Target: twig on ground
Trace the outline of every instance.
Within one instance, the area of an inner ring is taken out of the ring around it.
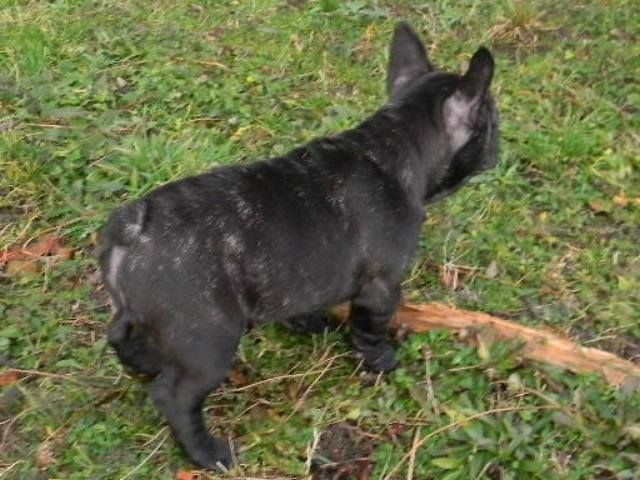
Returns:
[[[415,459],[418,447],[420,436],[421,428],[422,427],[418,426],[415,431],[414,437],[411,449],[409,452],[409,461],[407,473],[407,480],[413,480],[415,467]]]
[[[25,415],[34,409],[34,406],[23,410],[19,413],[10,419],[6,427],[0,440],[0,453],[4,450],[6,443],[8,437],[11,429],[18,420]]]
[[[311,474],[311,470],[314,453],[317,449],[321,436],[321,432],[318,431],[318,429],[314,428],[313,433],[313,439],[310,443],[307,449],[307,458],[305,464],[307,474]]]
[[[78,385],[99,387],[98,388],[104,387],[106,383],[97,378],[93,378],[88,376],[78,376],[67,374],[60,374],[37,370],[29,369],[9,368],[6,372],[14,372],[20,374],[21,377],[28,377],[32,376],[49,378],[68,381]]]
[[[328,349],[323,356],[323,358],[317,365],[321,365],[322,363],[326,363],[326,365],[309,386],[298,400],[288,416],[283,420],[286,422],[297,412],[304,402],[307,396],[311,391],[314,387],[321,379],[331,368],[336,359],[345,355],[346,354],[341,354],[335,355],[325,360],[323,360],[326,354],[330,351]]]
[[[2,478],[9,473],[9,471],[13,469],[16,466],[25,461],[23,460],[19,460],[11,464],[5,469],[1,472],[0,473],[0,479]]]
[[[488,329],[501,339],[523,342],[520,353],[526,358],[568,369],[576,373],[600,373],[610,385],[618,387],[625,384],[640,385],[640,367],[611,353],[601,350],[582,346],[557,334],[545,330],[532,328],[482,313],[457,309],[440,303],[429,303],[425,304],[404,305],[395,313],[395,324],[403,326],[414,332],[423,332],[436,329],[448,329],[464,333],[468,341],[475,341],[479,330]],[[341,318],[345,318],[347,314],[347,306],[341,305],[334,309],[334,313]]]
[[[265,384],[277,382],[284,380],[303,377],[315,374],[326,373],[325,370],[329,371],[337,369],[332,367],[331,368],[319,370],[310,370],[306,372],[300,373],[285,374],[266,379],[244,386],[231,389],[226,389],[218,392],[211,395],[211,397],[215,397],[243,391],[260,386]],[[337,358],[348,355],[347,353],[342,353],[328,359],[318,364],[320,365],[326,362],[330,362],[333,363]]]
[[[132,475],[148,462],[158,451],[165,442],[169,435],[166,431],[163,437],[149,454],[137,465],[131,470],[121,477],[119,480],[124,480],[128,478]]]

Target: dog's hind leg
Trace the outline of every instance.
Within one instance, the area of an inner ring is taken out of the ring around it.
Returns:
[[[229,467],[232,463],[231,451],[227,441],[210,435],[205,424],[202,410],[205,399],[225,378],[230,368],[243,328],[234,333],[224,328],[216,328],[215,324],[198,323],[195,329],[185,325],[188,335],[181,334],[178,338],[182,340],[171,344],[173,354],[151,385],[151,394],[156,405],[165,417],[171,428],[173,435],[189,457],[195,464],[208,469],[219,470],[220,466]]]
[[[156,376],[160,370],[160,360],[157,351],[151,343],[149,336],[144,334],[139,318],[135,313],[130,310],[125,308],[117,311],[107,331],[107,339],[109,343],[115,350],[122,364],[133,373],[150,377]]]
[[[357,355],[363,359],[365,367],[376,372],[386,372],[393,369],[397,364],[393,347],[388,342],[388,329],[391,319],[396,308],[400,297],[400,290],[398,285],[389,286],[385,280],[375,278],[364,285],[359,292],[352,300],[349,320],[352,326],[352,335],[353,345]]]

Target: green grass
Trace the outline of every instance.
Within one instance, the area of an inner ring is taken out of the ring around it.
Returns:
[[[15,385],[0,387],[0,478],[131,479],[174,478],[177,470],[190,468],[147,399],[144,387],[125,376],[103,338],[109,315],[93,278],[95,234],[111,208],[170,180],[217,165],[242,162],[279,154],[314,137],[352,126],[383,103],[386,49],[395,20],[406,17],[423,34],[435,63],[458,72],[480,43],[490,46],[498,61],[495,88],[502,115],[503,148],[500,166],[451,198],[431,208],[416,265],[405,285],[405,297],[411,301],[440,300],[535,325],[546,325],[586,343],[632,358],[640,353],[640,204],[619,205],[614,196],[637,198],[640,181],[638,3],[631,0],[562,2],[536,1],[281,1],[232,2],[152,1],[0,1],[0,249],[55,231],[77,250],[73,261],[40,263],[40,271],[0,278],[0,360],[34,372]],[[640,394],[610,389],[598,378],[579,376],[520,361],[512,346],[500,344],[480,353],[445,333],[411,336],[400,347],[402,367],[380,380],[358,373],[340,331],[321,337],[299,337],[273,326],[252,333],[243,340],[234,380],[210,399],[212,425],[235,438],[244,451],[233,477],[304,478],[313,438],[334,422],[347,421],[375,439],[371,479],[383,478],[394,470],[394,478],[437,479],[634,479],[640,470]],[[466,273],[462,288],[451,292],[441,283],[438,271],[445,265]],[[412,460],[405,457],[415,439],[430,436]]]

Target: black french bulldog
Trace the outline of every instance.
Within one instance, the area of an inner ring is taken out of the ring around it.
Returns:
[[[399,301],[401,281],[416,250],[424,216],[423,205],[451,193],[476,174],[495,165],[498,152],[498,124],[496,107],[489,93],[495,63],[488,50],[481,48],[474,54],[465,75],[439,72],[429,62],[423,44],[407,23],[397,25],[391,46],[388,79],[390,102],[358,126],[341,134],[312,141],[282,157],[245,165],[218,168],[161,187],[113,212],[103,231],[100,258],[103,277],[116,311],[107,336],[123,364],[136,372],[152,377],[151,396],[166,418],[177,441],[196,465],[213,469],[233,463],[227,442],[208,434],[201,410],[206,396],[226,378],[241,336],[248,326],[275,320],[293,325],[315,324],[317,312],[350,299],[353,347],[368,369],[382,373],[395,367],[394,351],[386,338],[389,321]]]

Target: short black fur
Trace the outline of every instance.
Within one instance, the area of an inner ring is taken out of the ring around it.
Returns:
[[[497,111],[488,92],[495,64],[486,48],[476,51],[464,76],[436,71],[426,57],[424,46],[409,26],[401,22],[395,30],[389,66],[389,103],[354,129],[314,141],[281,157],[246,165],[225,167],[165,185],[115,211],[103,231],[100,264],[116,312],[107,336],[122,362],[133,371],[152,377],[151,395],[186,453],[199,467],[214,468],[232,464],[229,445],[209,434],[201,416],[205,397],[227,377],[240,337],[248,326],[278,320],[295,328],[318,328],[318,312],[350,299],[353,347],[369,369],[384,373],[397,364],[386,334],[389,321],[400,299],[400,284],[415,252],[423,219],[423,206],[461,187],[470,177],[496,164],[498,139]]]

